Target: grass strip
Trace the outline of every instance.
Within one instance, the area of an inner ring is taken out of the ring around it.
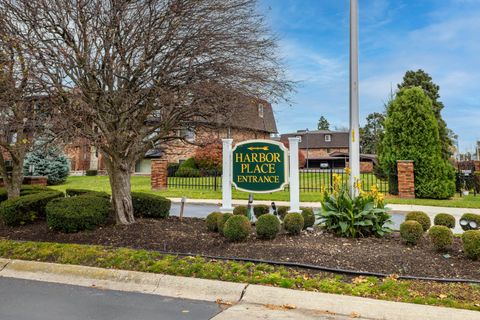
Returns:
[[[347,277],[325,273],[311,273],[301,270],[263,264],[245,263],[230,261],[209,260],[199,257],[183,257],[161,254],[155,251],[139,250],[101,246],[53,243],[43,242],[23,242],[8,240],[0,240],[0,257],[4,258],[89,266],[112,269],[118,269],[174,275],[235,282],[266,285],[287,288],[372,298],[384,300],[448,307],[480,311],[480,285],[453,283],[443,283],[420,281],[399,280],[394,276],[382,279],[374,277]]]

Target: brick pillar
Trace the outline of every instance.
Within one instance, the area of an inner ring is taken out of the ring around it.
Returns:
[[[415,198],[415,193],[414,170],[414,162],[411,160],[399,160],[397,162],[398,184],[398,190],[400,198]]]
[[[167,167],[168,165],[167,160],[157,159],[152,159],[151,162],[151,188],[155,190],[164,189],[166,189],[168,184],[167,185],[168,178],[167,171]]]
[[[475,169],[475,171],[480,171],[480,161],[474,161]]]

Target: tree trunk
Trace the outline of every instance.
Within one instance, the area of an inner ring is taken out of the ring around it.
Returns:
[[[4,168],[5,171],[3,175],[3,179],[6,191],[7,191],[8,199],[14,198],[20,196],[20,190],[23,180],[23,159],[19,160],[12,160],[12,172],[6,172],[6,168]]]
[[[130,224],[135,222],[133,214],[133,209],[131,196],[130,167],[126,161],[121,161],[117,164],[109,159],[106,159],[105,162],[107,167],[112,193],[112,200],[117,224]]]

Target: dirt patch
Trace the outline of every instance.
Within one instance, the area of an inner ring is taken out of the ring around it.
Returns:
[[[435,277],[480,279],[480,262],[467,259],[463,254],[461,241],[457,236],[448,258],[441,253],[436,252],[428,240],[424,239],[416,246],[408,246],[402,243],[398,233],[394,233],[384,238],[345,239],[317,230],[310,232],[305,231],[299,236],[291,236],[281,233],[275,240],[269,241],[256,239],[254,233],[245,243],[231,243],[217,233],[211,233],[206,230],[204,219],[186,218],[181,222],[176,216],[162,220],[139,219],[136,224],[125,226],[105,226],[94,231],[71,234],[65,234],[49,231],[45,223],[41,222],[16,228],[7,227],[0,224],[0,238],[18,240],[45,241],[67,243],[94,244],[102,245],[188,253],[294,262],[311,264],[334,268],[392,274]]]

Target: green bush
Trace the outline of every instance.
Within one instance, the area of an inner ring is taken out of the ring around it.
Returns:
[[[431,225],[431,221],[429,216],[425,213],[420,211],[412,211],[407,214],[405,220],[406,221],[412,220],[420,223],[422,227],[425,232],[429,229]]]
[[[132,192],[131,195],[134,214],[135,217],[156,218],[164,218],[168,217],[170,212],[171,206],[171,200],[168,199],[162,196],[147,193],[137,192]]]
[[[251,225],[247,217],[240,215],[234,215],[225,222],[223,230],[225,237],[229,240],[233,242],[239,242],[243,241],[247,239],[251,232]]]
[[[301,208],[302,212],[302,215],[304,219],[304,229],[311,227],[315,224],[315,215],[313,209],[314,208]]]
[[[23,171],[25,176],[32,174],[29,171],[31,165],[34,166],[33,176],[46,176],[48,185],[57,185],[65,182],[70,173],[69,159],[56,148],[50,148],[46,150],[38,150],[27,154],[24,162]]]
[[[248,215],[248,210],[246,206],[240,205],[241,206],[236,206],[233,211],[233,214],[236,215],[242,215],[247,217]]]
[[[287,213],[285,217],[283,223],[284,221],[284,227],[288,234],[296,235],[300,234],[300,233],[304,226],[304,219],[301,213]]]
[[[278,207],[277,208],[277,213],[281,220],[283,221],[290,208],[287,206],[280,206]]]
[[[3,188],[0,188],[0,203],[8,199],[8,195],[7,191]]]
[[[65,196],[61,191],[49,191],[47,192],[43,192],[31,194],[3,201],[0,205],[0,214],[5,224],[9,226],[16,226],[34,222],[39,218],[45,218],[45,207],[51,200]]]
[[[68,197],[81,196],[86,195],[91,196],[102,197],[100,198],[110,199],[110,195],[108,193],[99,191],[95,191],[86,189],[77,189],[68,188],[65,192]]]
[[[88,176],[97,176],[98,174],[98,170],[93,170],[94,169],[90,170],[86,170],[85,175]]]
[[[467,232],[466,230],[462,236],[462,238],[464,253],[471,259],[476,260],[480,258],[480,230],[468,230]]]
[[[443,225],[436,225],[429,229],[428,234],[435,248],[439,251],[445,251],[449,249],[452,245],[453,243],[453,234],[452,230],[448,227]]]
[[[257,219],[261,216],[269,213],[270,209],[271,208],[267,205],[255,205],[253,208],[254,214]]]
[[[408,244],[413,244],[413,245],[417,244],[422,237],[424,232],[422,225],[417,221],[413,220],[407,220],[400,225],[400,234],[403,240]]]
[[[20,196],[23,196],[32,194],[36,194],[42,192],[52,191],[56,191],[57,190],[53,189],[43,186],[37,185],[22,185],[20,191]]]
[[[206,220],[205,220],[208,231],[215,232],[219,231],[218,226],[218,219],[224,215],[220,212],[211,212],[206,218]]]
[[[274,239],[280,231],[280,222],[276,216],[272,214],[264,214],[259,217],[256,223],[256,233],[258,238],[265,239]]]
[[[465,231],[472,230],[476,230],[480,228],[480,214],[466,213],[465,215],[464,213],[460,219],[460,224],[461,228]]]
[[[181,163],[180,162],[179,169],[185,168],[194,169],[198,169],[195,162],[194,158],[192,157],[193,158],[189,158]]]
[[[452,229],[455,228],[456,222],[455,217],[452,215],[444,213],[439,213],[441,214],[437,214],[434,219],[434,225],[437,226],[445,226]]]
[[[233,214],[231,213],[225,213],[220,216],[217,217],[217,228],[219,233],[223,234],[223,231],[225,223]]]
[[[197,169],[193,168],[185,168],[180,166],[180,167],[175,173],[175,177],[199,177],[201,176],[201,172]]]
[[[104,198],[94,196],[84,195],[82,196],[56,199],[49,202],[46,207],[46,215],[48,227],[53,230],[67,233],[71,233],[86,230],[93,230],[99,225],[105,224],[112,210],[110,201]]]

